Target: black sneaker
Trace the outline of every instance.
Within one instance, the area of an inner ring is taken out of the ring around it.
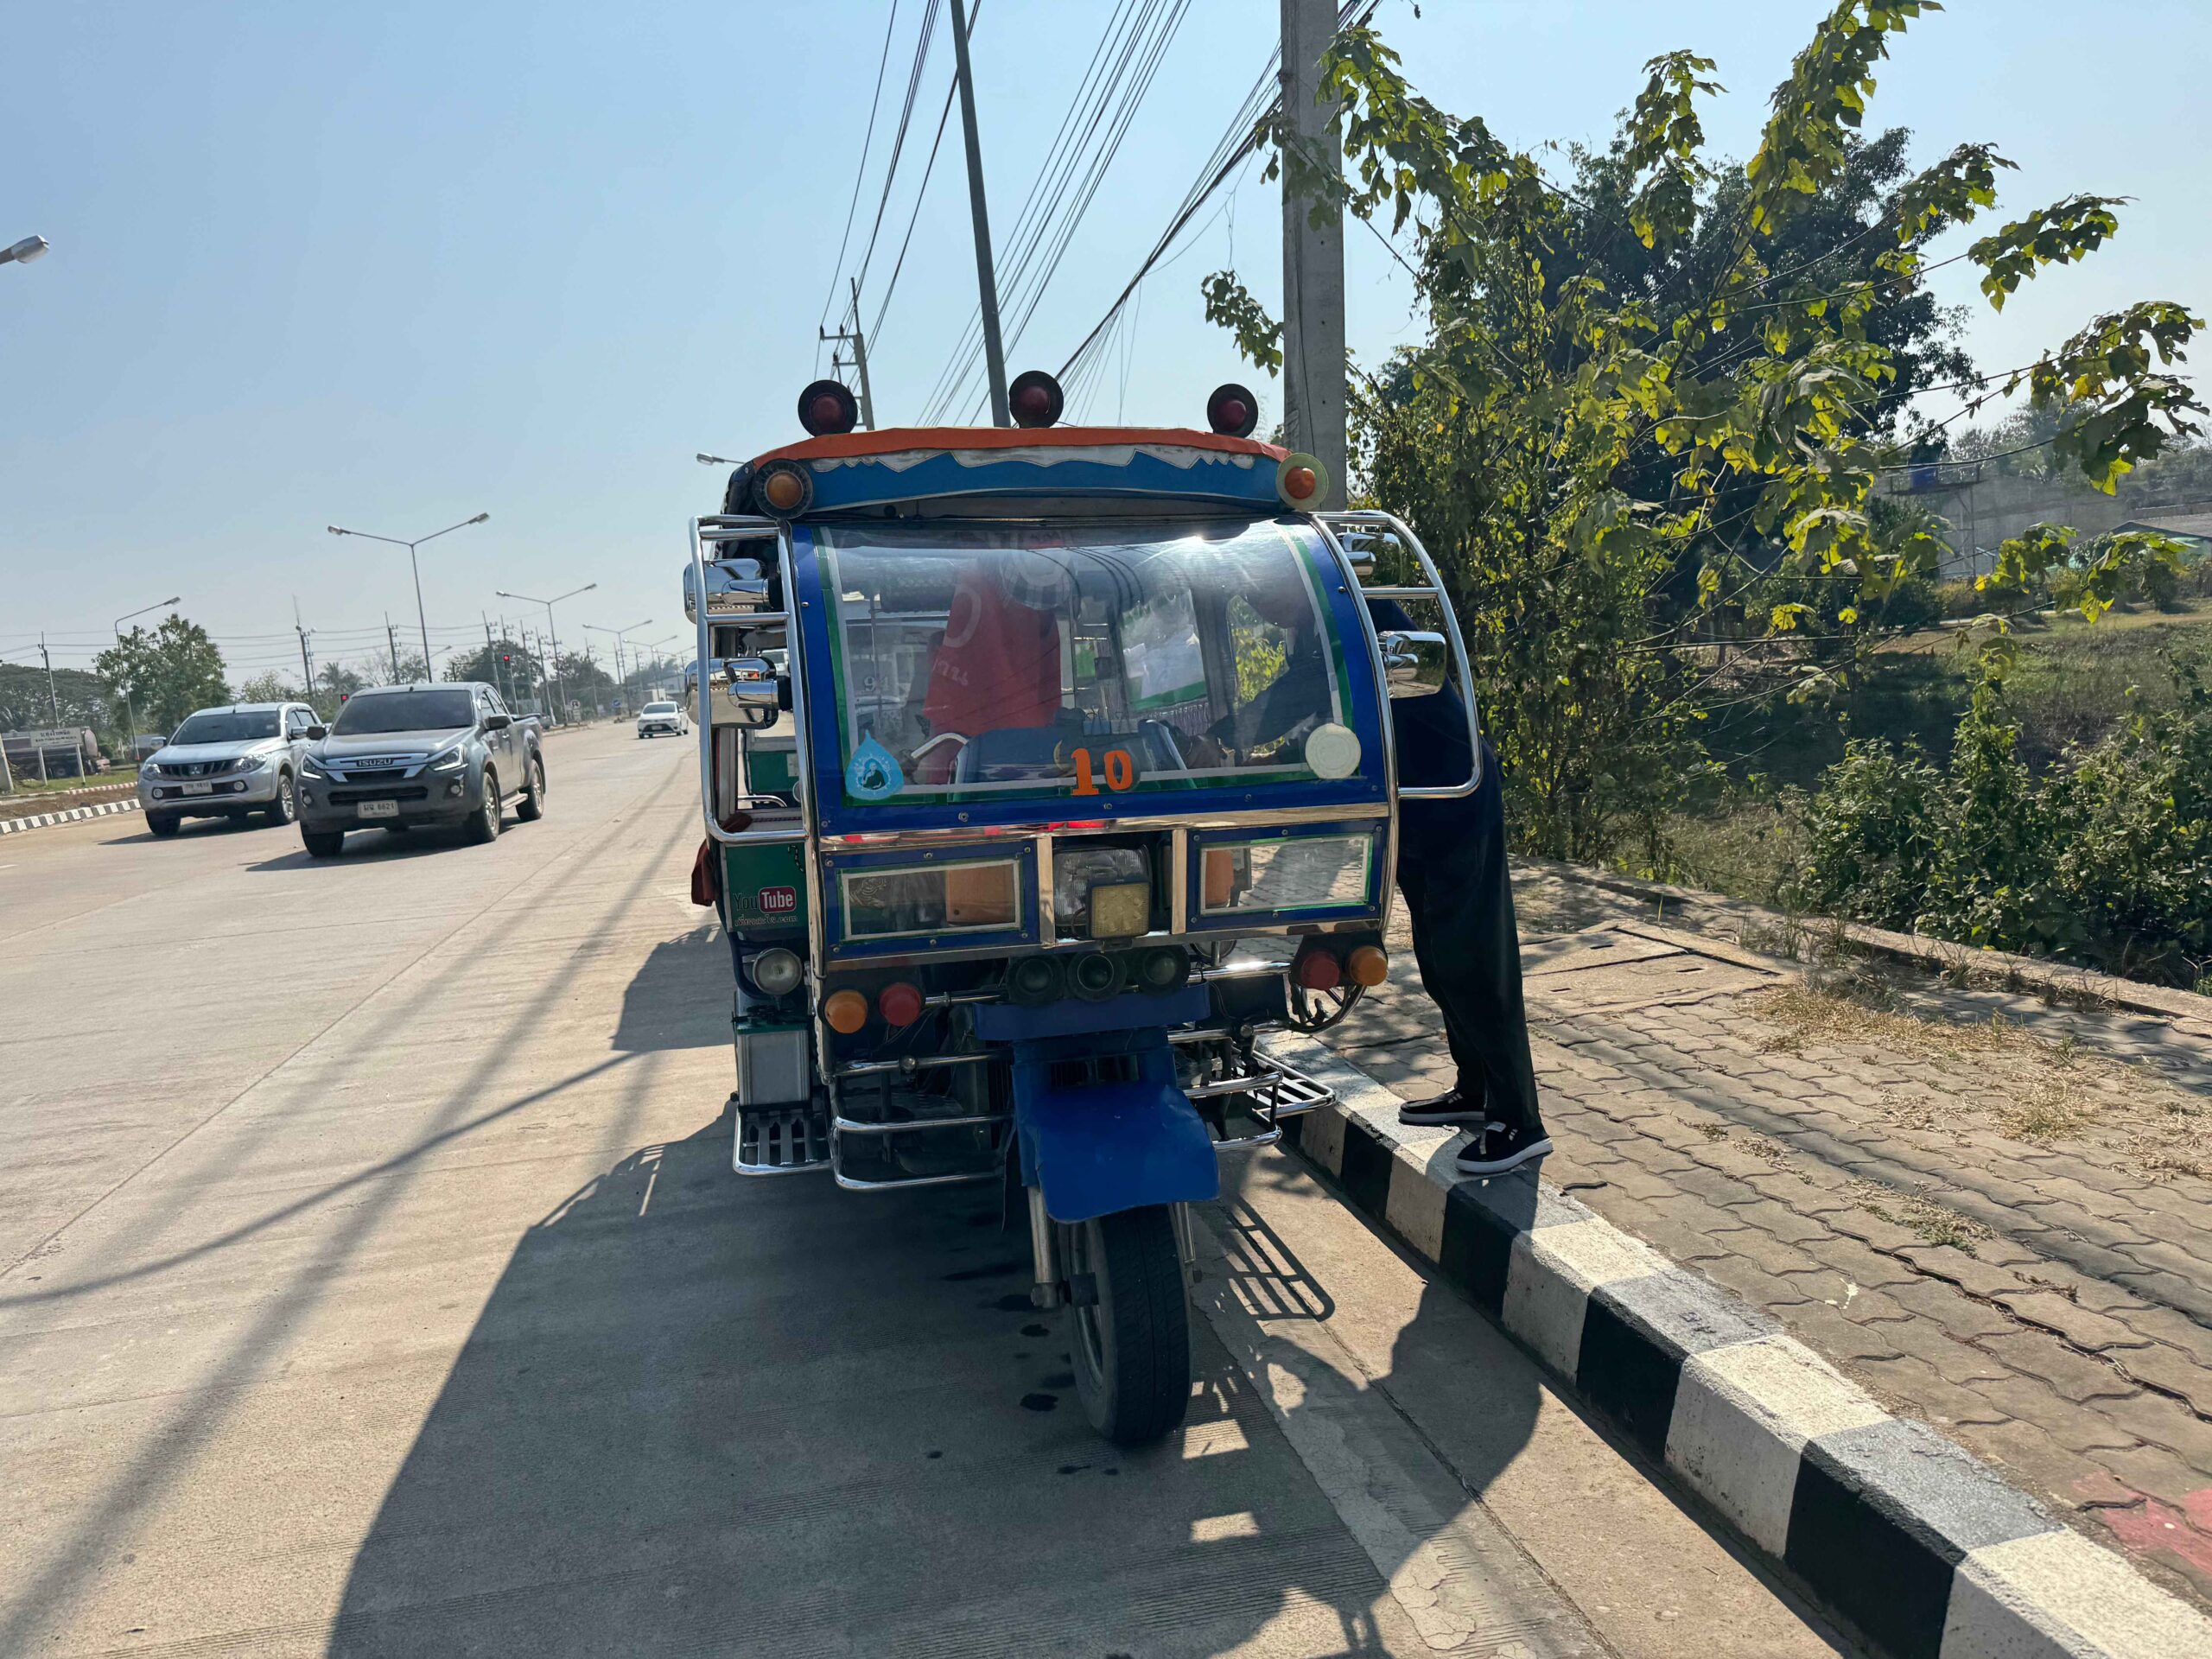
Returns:
[[[1534,1132],[1491,1123],[1459,1154],[1454,1166],[1461,1175],[1486,1176],[1503,1173],[1548,1154],[1553,1149],[1551,1141],[1539,1131]]]
[[[1479,1131],[1488,1122],[1485,1112],[1478,1105],[1471,1104],[1461,1091],[1456,1088],[1436,1096],[1404,1104],[1398,1114],[1399,1124],[1409,1127],[1466,1127]]]

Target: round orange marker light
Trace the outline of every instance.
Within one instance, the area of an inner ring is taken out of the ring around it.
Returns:
[[[804,481],[797,474],[786,469],[770,473],[761,482],[762,499],[772,507],[780,512],[793,512],[804,503],[805,493]]]
[[[1347,976],[1353,983],[1362,987],[1371,988],[1383,983],[1387,978],[1389,963],[1386,952],[1380,947],[1370,944],[1358,947],[1350,953],[1345,964]]]
[[[886,1023],[894,1027],[910,1026],[920,1017],[924,1008],[924,997],[918,988],[909,982],[897,982],[884,988],[878,995],[877,1007]]]
[[[849,1035],[858,1032],[867,1024],[869,1012],[868,999],[860,992],[848,988],[832,993],[823,1003],[823,1018],[835,1032]]]
[[[1300,467],[1289,469],[1285,475],[1284,483],[1285,491],[1293,499],[1298,500],[1309,499],[1314,495],[1318,481],[1315,473],[1310,468]]]
[[[1301,954],[1295,962],[1293,971],[1295,981],[1302,988],[1315,991],[1332,990],[1342,982],[1343,967],[1336,957],[1325,950],[1313,950]]]

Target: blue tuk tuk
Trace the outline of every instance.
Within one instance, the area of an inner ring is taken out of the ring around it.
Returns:
[[[1454,677],[1478,744],[1465,652],[1434,566],[1411,531],[1387,512],[1315,512],[1328,485],[1319,461],[1253,439],[1257,399],[1230,385],[1208,400],[1206,429],[1065,427],[1051,378],[1033,372],[1014,383],[1014,428],[858,430],[853,397],[835,381],[810,385],[798,403],[806,439],[763,454],[731,474],[721,512],[692,521],[684,597],[698,637],[691,677],[706,839],[702,865],[729,944],[734,985],[734,1169],[747,1177],[823,1173],[855,1192],[999,1182],[1029,1226],[1037,1306],[1065,1309],[1078,1395],[1093,1426],[1122,1445],[1153,1440],[1181,1422],[1191,1389],[1186,1291],[1193,1261],[1189,1205],[1217,1195],[1219,1154],[1266,1145],[1327,1092],[1255,1045],[1268,1031],[1326,1026],[1385,976],[1399,800],[1476,788],[1399,789],[1389,701],[1437,694]],[[1386,601],[1431,609],[1435,627],[1379,626],[1370,601]]]

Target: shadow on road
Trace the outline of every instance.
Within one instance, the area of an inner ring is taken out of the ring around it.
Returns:
[[[1217,1654],[1281,1618],[1295,1627],[1285,1652],[1382,1652],[1375,1612],[1386,1585],[1204,1319],[1192,1317],[1198,1391],[1186,1429],[1159,1447],[1122,1452],[1092,1434],[1074,1396],[1059,1318],[1029,1308],[1027,1239],[1001,1230],[998,1195],[966,1189],[859,1198],[814,1177],[746,1182],[732,1176],[728,1116],[683,1140],[634,1153],[566,1200],[524,1235],[414,1442],[353,1566],[328,1650],[334,1655],[691,1653]],[[1525,1440],[1539,1402],[1532,1380],[1485,1397],[1502,1460]],[[1283,1296],[1319,1309],[1312,1280],[1274,1243]]]
[[[611,1046],[618,1051],[638,1052],[678,1048],[728,1046],[732,1042],[728,945],[715,923],[706,922],[677,938],[655,945],[624,990],[621,1011]]]

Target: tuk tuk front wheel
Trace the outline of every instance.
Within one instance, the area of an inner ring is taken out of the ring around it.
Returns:
[[[1093,1428],[1117,1445],[1133,1446],[1154,1441],[1183,1422],[1190,1397],[1191,1373],[1187,1300],[1175,1231],[1168,1207],[1153,1205],[1059,1228],[1063,1270],[1074,1294],[1066,1312],[1070,1352],[1077,1394]]]

